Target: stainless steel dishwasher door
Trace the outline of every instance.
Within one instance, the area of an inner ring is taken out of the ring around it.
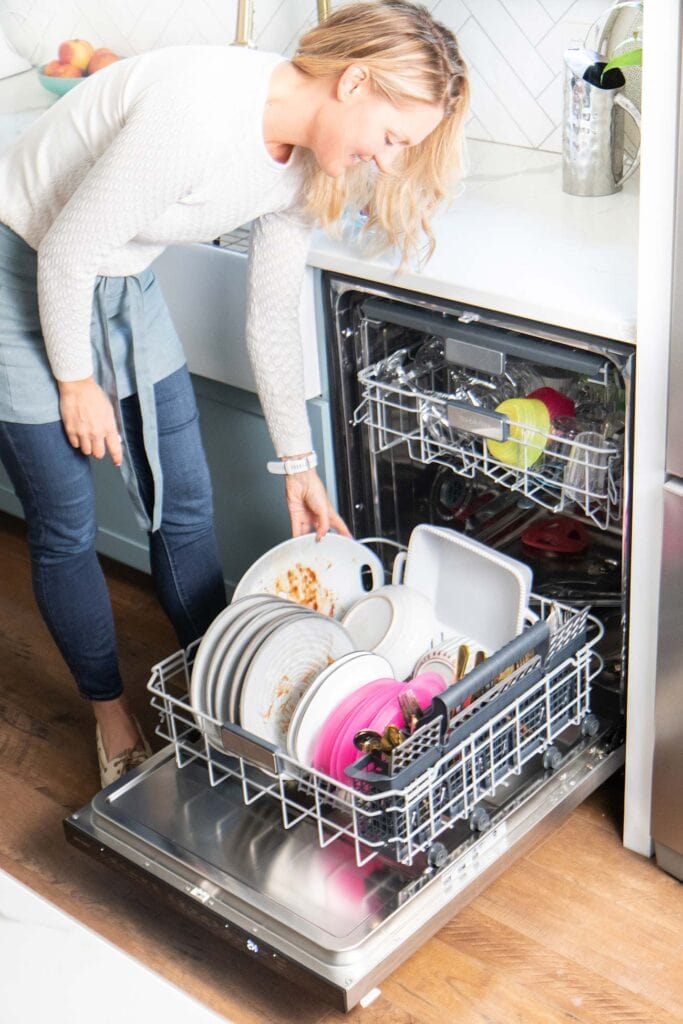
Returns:
[[[352,845],[339,841],[321,848],[316,825],[308,819],[285,831],[277,802],[267,798],[245,807],[240,784],[228,781],[211,788],[204,765],[196,761],[178,769],[172,745],[163,749],[136,771],[101,792],[88,805],[64,821],[67,839],[97,858],[143,880],[144,886],[209,928],[209,936],[259,958],[265,967],[316,992],[343,1011],[372,1000],[381,981],[515,860],[535,844],[623,763],[623,748],[611,749],[608,735],[602,733],[574,744],[557,772],[545,772],[540,764],[532,766],[490,806],[491,827],[484,833],[472,834],[466,821],[442,835],[445,857],[439,867],[431,867],[424,856],[409,868],[379,857],[358,868]]]

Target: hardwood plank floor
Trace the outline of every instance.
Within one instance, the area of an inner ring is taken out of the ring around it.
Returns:
[[[367,1024],[569,1024],[671,1024],[683,1022],[683,887],[643,858],[624,850],[620,840],[622,775],[612,778],[553,832],[446,925],[382,985],[382,996],[366,1010],[357,1009],[346,1017],[284,979],[265,974],[256,960],[219,945],[198,925],[160,903],[146,887],[107,869],[68,845],[63,838],[61,820],[90,799],[98,786],[93,724],[89,707],[78,695],[34,606],[22,523],[0,513],[0,784],[2,815],[0,826],[0,866],[96,931],[237,1024],[338,1024],[362,1019]],[[148,577],[105,560],[120,643],[122,669],[135,710],[149,732],[157,719],[148,705],[145,687],[150,666],[175,649],[175,638],[157,604]]]

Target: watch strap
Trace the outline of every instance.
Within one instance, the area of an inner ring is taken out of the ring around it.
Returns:
[[[307,455],[295,458],[286,458],[267,462],[267,470],[272,474],[290,475],[306,471],[316,467],[318,463],[316,452],[313,452]]]

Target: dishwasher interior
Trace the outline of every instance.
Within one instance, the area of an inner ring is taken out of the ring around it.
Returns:
[[[136,875],[206,926],[208,934],[257,957],[264,966],[311,987],[344,1011],[373,1000],[384,977],[622,764],[626,672],[629,474],[633,356],[628,346],[330,275],[324,278],[330,384],[335,398],[334,440],[340,510],[355,534],[378,547],[389,579],[417,527],[442,540],[452,531],[526,563],[534,574],[528,627],[439,697],[414,733],[380,765],[372,753],[358,759],[344,787],[228,721],[202,724],[187,699],[196,645],[154,666],[149,688],[168,747],[64,821],[68,839],[95,856]],[[550,424],[515,420],[528,406],[513,404],[541,387],[572,399],[574,423],[564,400]]]

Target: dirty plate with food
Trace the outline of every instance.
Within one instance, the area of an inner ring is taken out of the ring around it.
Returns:
[[[286,738],[291,719],[299,700],[325,667],[354,650],[354,646],[346,630],[334,619],[319,614],[285,621],[265,638],[251,659],[243,677],[239,703],[239,717],[242,728],[282,748],[286,747]]]
[[[355,601],[369,591],[384,584],[384,571],[381,560],[370,548],[358,541],[330,532],[319,542],[312,533],[288,540],[268,551],[249,568],[235,588],[233,601],[254,593],[266,593],[288,598],[330,617],[340,618]]]

